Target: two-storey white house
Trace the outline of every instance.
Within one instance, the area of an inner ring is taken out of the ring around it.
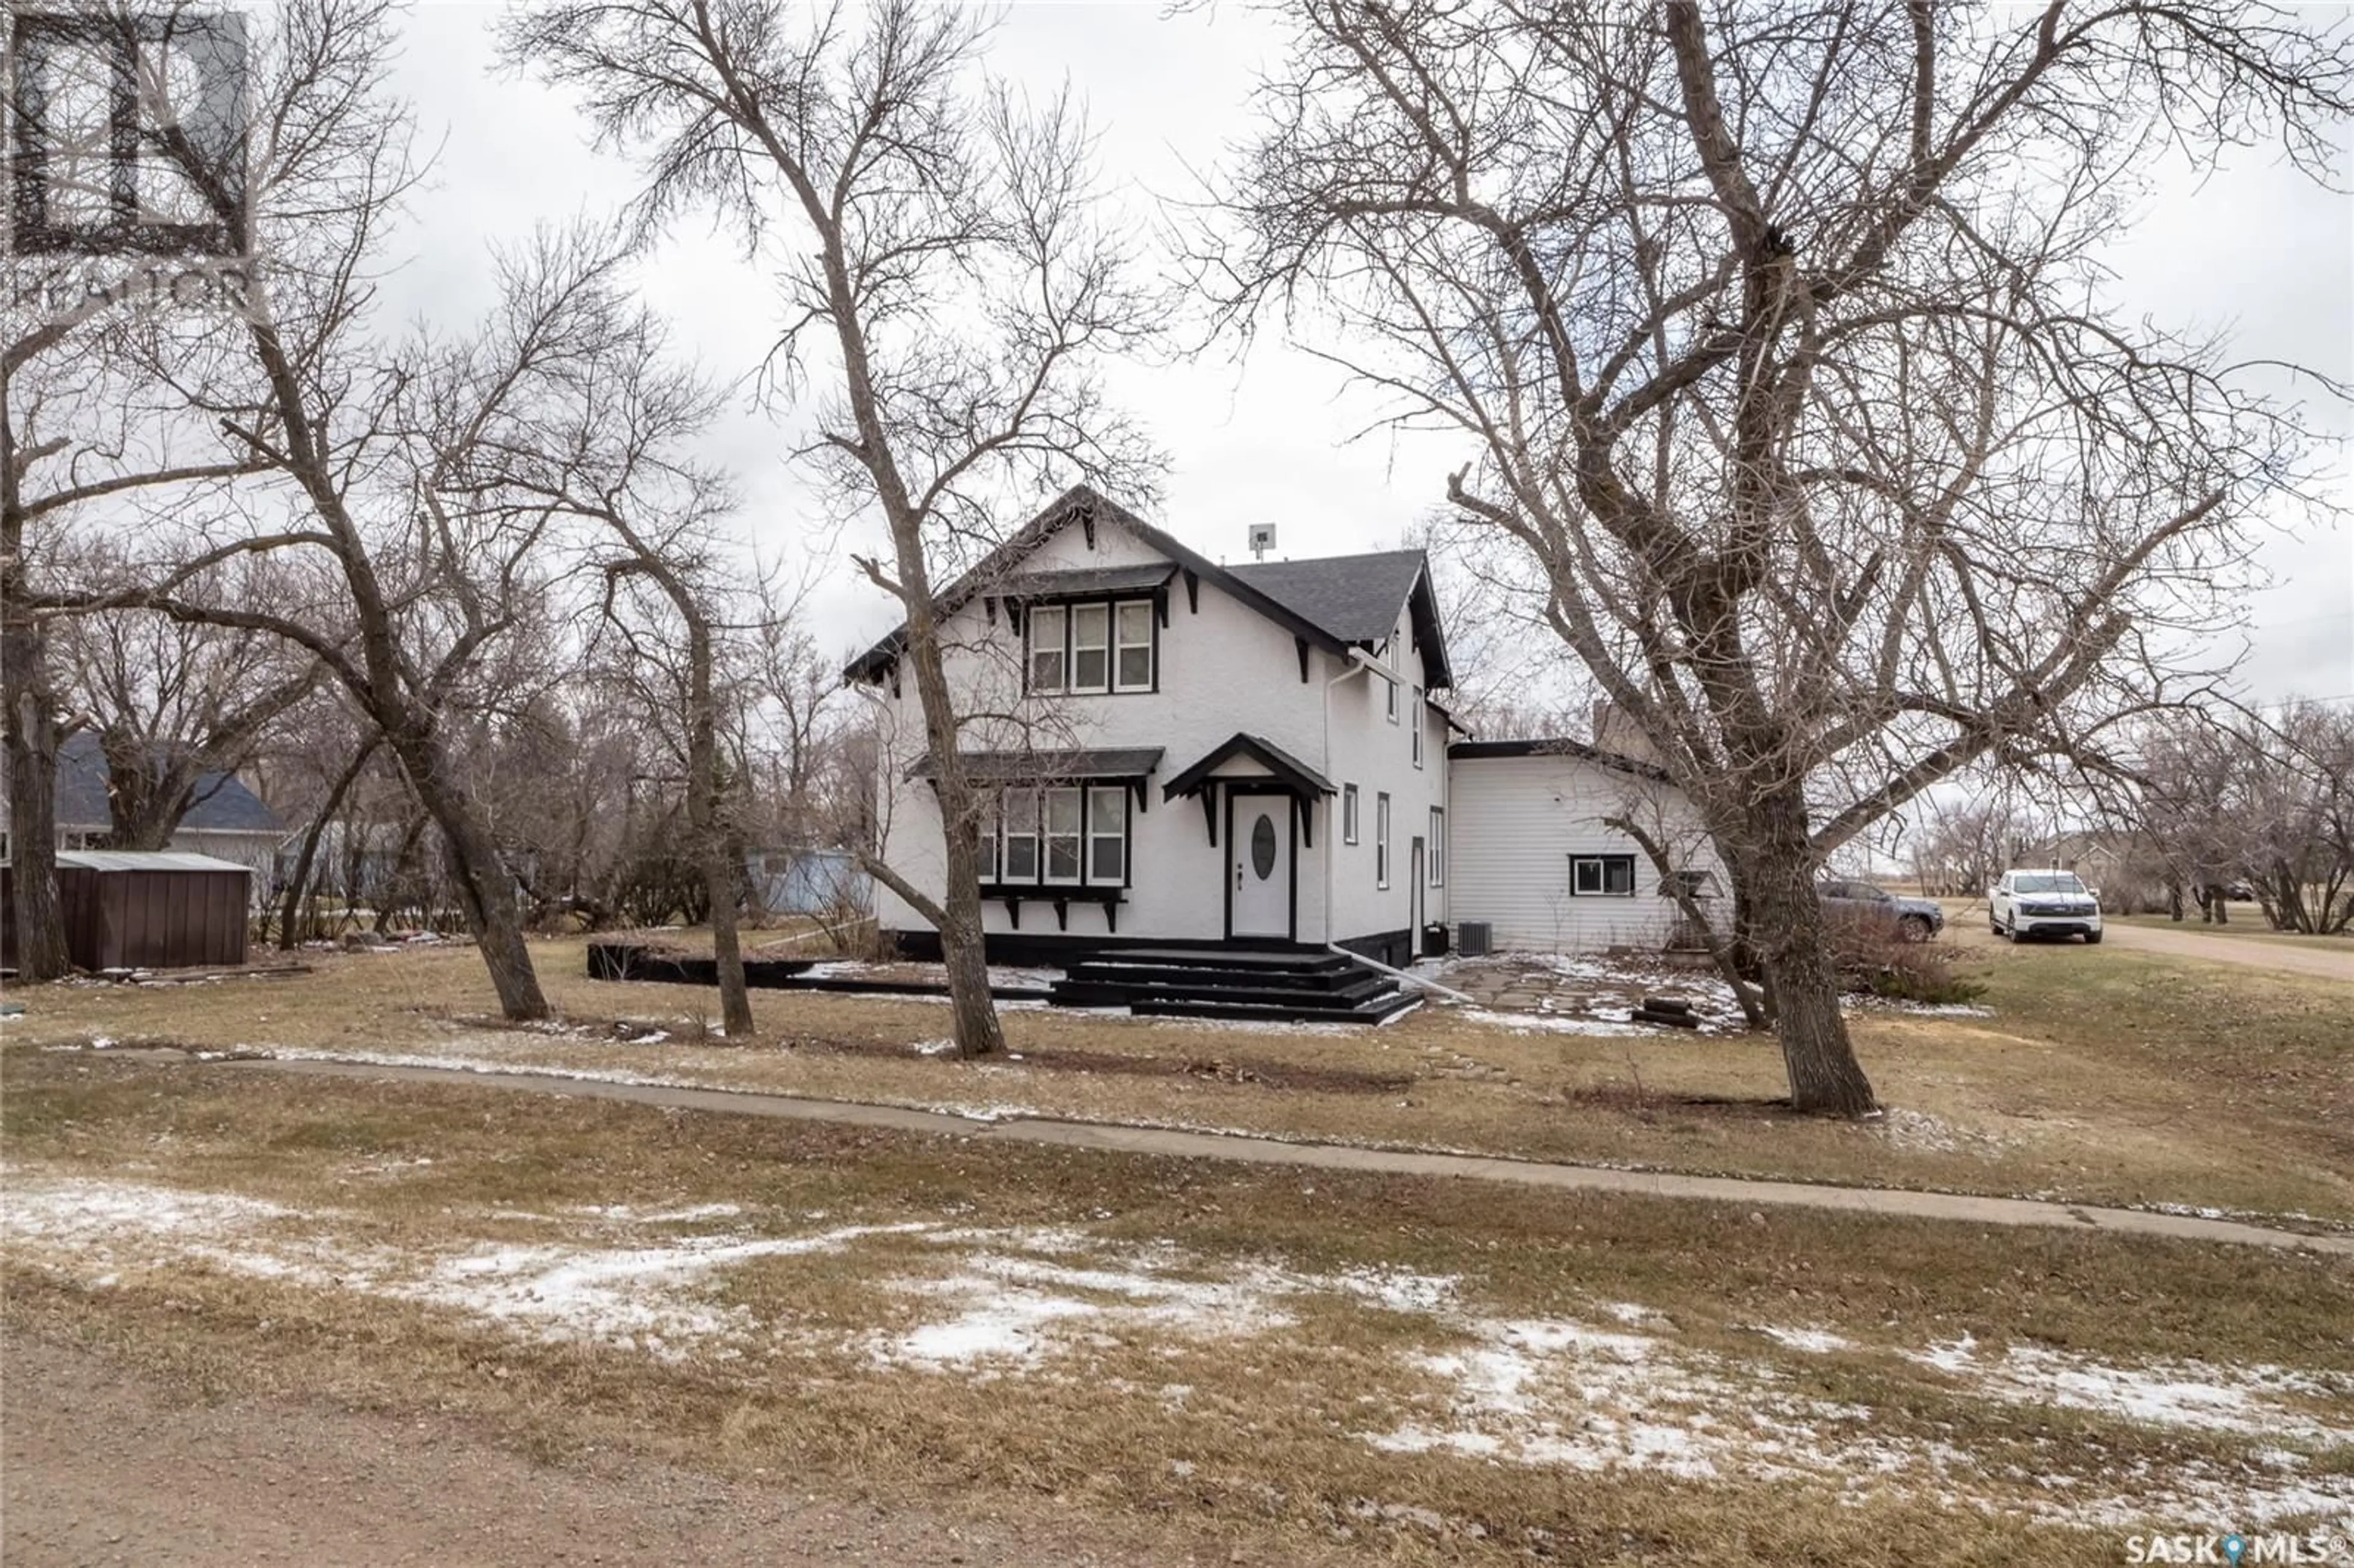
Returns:
[[[1394,965],[1409,961],[1465,920],[1496,920],[1517,942],[1550,946],[1666,939],[1676,916],[1649,863],[1600,821],[1638,798],[1656,812],[1667,787],[1646,768],[1572,743],[1517,742],[1511,755],[1449,744],[1461,733],[1439,701],[1455,679],[1426,556],[1418,550],[1222,566],[1083,486],[1063,495],[938,598],[968,773],[991,791],[979,836],[991,957],[1027,960],[1118,948],[1340,948]],[[878,707],[880,853],[902,875],[927,891],[943,884],[942,828],[914,683],[901,678],[904,630],[881,641],[846,672]],[[878,888],[877,920],[908,951],[937,949],[937,936],[906,902]],[[1564,922],[1548,901],[1572,901],[1590,917]],[[1480,821],[1466,823],[1465,782]]]

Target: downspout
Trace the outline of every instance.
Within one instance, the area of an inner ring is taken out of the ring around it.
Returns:
[[[1341,947],[1328,940],[1328,949],[1389,976],[1402,982],[1419,987],[1465,1003],[1473,1002],[1476,999],[1468,994],[1444,986],[1430,979],[1386,965]]]
[[[1363,650],[1352,646],[1346,649],[1347,667],[1326,682],[1323,689],[1322,752],[1319,764],[1328,779],[1335,769],[1331,762],[1331,705],[1336,685],[1359,674],[1370,673],[1398,683]],[[1323,895],[1324,937],[1327,947],[1339,950],[1333,939],[1335,878],[1340,846],[1338,810],[1328,823]]]

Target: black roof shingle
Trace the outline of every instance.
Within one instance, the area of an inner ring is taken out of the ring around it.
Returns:
[[[86,729],[68,737],[59,747],[56,781],[56,821],[60,829],[77,832],[101,832],[112,824],[108,795],[110,773],[99,735]],[[179,824],[182,830],[283,833],[286,826],[279,816],[231,774],[211,771],[198,776],[189,810]]]

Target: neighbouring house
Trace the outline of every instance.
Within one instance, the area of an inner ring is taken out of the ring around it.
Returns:
[[[275,856],[287,830],[278,815],[231,772],[209,772],[199,776],[188,810],[165,847],[171,852],[201,855],[247,867],[249,898],[266,901],[273,883]],[[61,851],[83,851],[104,847],[112,830],[109,803],[110,771],[98,734],[85,729],[68,737],[59,747],[56,779],[57,847]],[[5,780],[0,779],[0,859],[13,859],[11,822],[5,796]]]
[[[801,915],[831,915],[848,909],[871,910],[874,902],[872,882],[849,850],[748,850],[745,856],[746,879],[754,908],[769,916]]]
[[[1567,948],[1669,942],[1680,915],[1634,838],[1606,819],[1631,820],[1682,858],[1676,867],[1705,897],[1722,885],[1717,860],[1680,795],[1649,766],[1569,740],[1465,741],[1440,700],[1457,681],[1426,554],[1416,550],[1233,565],[1215,563],[1087,487],[1062,496],[938,596],[949,680],[965,719],[959,750],[988,801],[978,832],[987,942],[993,959],[1036,962],[1132,948],[1322,948],[1330,945],[1394,966],[1442,947],[1464,922],[1489,923],[1499,944]],[[943,828],[902,627],[857,659],[845,675],[875,700],[879,721],[878,833],[883,858],[918,889],[936,896],[945,879]],[[908,952],[937,953],[938,935],[907,901],[877,886],[877,923]]]
[[[2126,830],[2065,832],[2038,845],[2021,848],[2011,862],[2012,867],[2073,871],[2098,896],[2105,910],[2110,913],[2163,912],[2169,907],[2169,886],[2173,879],[2161,853],[2145,835]]]

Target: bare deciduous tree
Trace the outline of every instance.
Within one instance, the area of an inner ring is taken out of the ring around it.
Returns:
[[[255,129],[244,188],[222,167],[222,151],[180,132],[200,118],[166,102],[150,148],[226,228],[251,231],[250,289],[236,314],[212,323],[211,355],[151,353],[138,370],[217,432],[229,462],[263,476],[264,488],[239,522],[189,542],[164,570],[106,594],[59,602],[63,609],[138,605],[180,620],[278,635],[313,656],[373,724],[441,838],[460,912],[476,941],[507,1017],[537,1020],[548,1012],[523,938],[515,888],[490,826],[453,768],[447,716],[486,651],[516,630],[537,596],[533,568],[547,518],[526,509],[472,508],[440,484],[448,461],[554,355],[548,323],[569,302],[556,298],[494,319],[473,342],[387,344],[370,330],[371,269],[382,264],[386,233],[414,175],[407,111],[385,91],[395,41],[385,0],[289,0],[253,29],[246,98]],[[201,593],[202,575],[220,560],[263,552],[291,552],[322,561],[335,592],[306,602],[256,607]],[[131,48],[157,24],[153,7],[117,7],[103,13]]]
[[[2217,623],[2251,510],[2274,503],[2298,476],[2296,416],[2232,372],[2219,344],[2183,340],[2105,304],[2097,253],[2159,148],[2203,158],[2260,126],[2306,170],[2325,172],[2354,71],[2346,26],[2229,0],[2137,0],[2020,10],[1860,0],[1668,0],[1654,11],[1406,0],[1310,0],[1228,201],[1241,238],[1208,248],[1213,281],[1236,313],[1311,312],[1324,353],[1392,400],[1397,420],[1456,432],[1473,454],[1448,486],[1451,507],[1511,546],[1549,622],[1701,808],[1746,902],[1797,1106],[1852,1115],[1874,1104],[1845,1030],[1814,877],[1829,855],[1963,767],[2084,750],[2158,686],[2171,634]]]
[[[977,797],[961,758],[958,705],[945,672],[934,605],[939,567],[990,537],[1011,483],[1052,473],[1130,485],[1141,455],[1126,424],[1106,410],[1090,362],[1142,334],[1148,311],[1124,282],[1121,245],[1093,217],[1087,137],[1067,96],[1035,110],[979,76],[978,53],[991,23],[968,8],[886,0],[862,13],[834,5],[808,16],[776,0],[573,0],[511,14],[505,42],[511,62],[581,93],[586,111],[609,146],[643,156],[647,221],[698,208],[716,208],[775,269],[785,324],[769,366],[788,387],[828,360],[819,436],[809,450],[850,512],[881,518],[890,556],[859,563],[905,609],[905,658],[920,698],[946,836],[946,885],[937,899],[870,854],[870,869],[940,930],[961,1054],[993,1054],[1003,1047],[985,971],[975,843]]]

